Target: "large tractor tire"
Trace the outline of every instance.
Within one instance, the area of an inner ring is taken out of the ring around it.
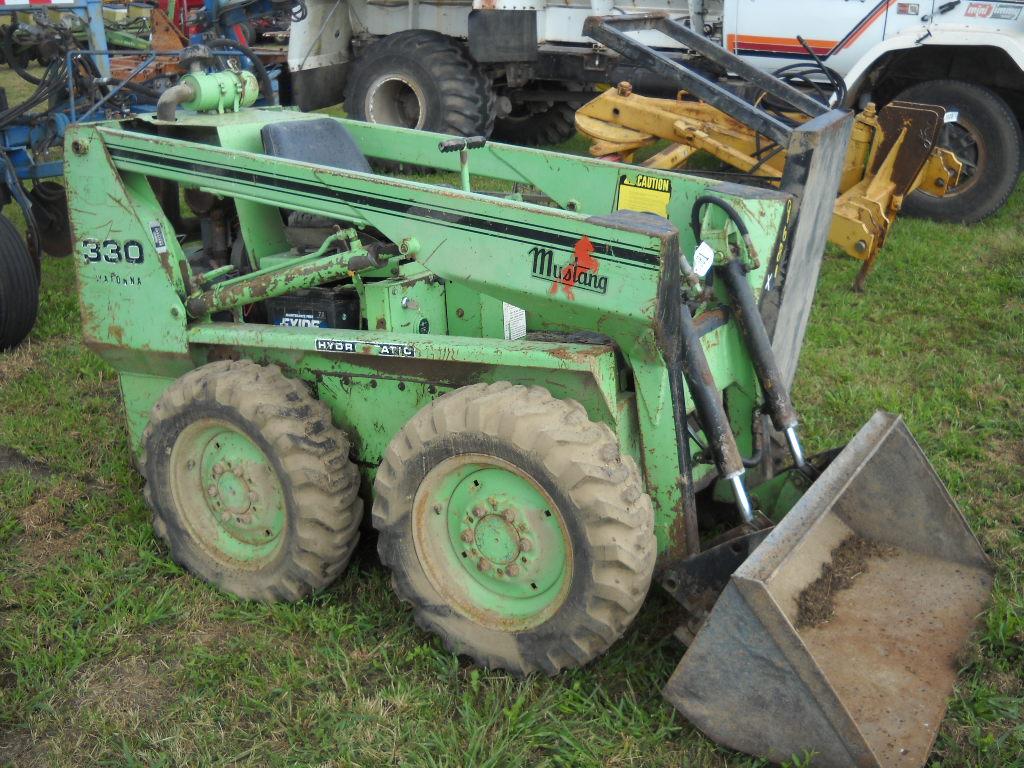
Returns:
[[[640,608],[648,590],[655,560],[652,505],[633,459],[620,454],[616,437],[606,425],[591,422],[579,403],[554,399],[546,389],[501,383],[468,386],[442,396],[419,412],[392,440],[376,477],[373,524],[380,534],[377,547],[398,595],[412,605],[419,626],[440,636],[451,651],[469,656],[482,665],[524,675],[539,670],[552,674],[565,667],[582,665],[601,654],[623,634]]]
[[[439,33],[423,30],[408,30],[387,36],[370,46],[356,61],[346,87],[345,106],[350,117],[370,122],[465,136],[489,136],[494,126],[496,98],[490,81],[471,58],[462,43]]]
[[[576,135],[575,112],[587,99],[587,94],[582,93],[579,102],[554,101],[550,102],[535,102],[525,101],[515,107],[512,113],[496,120],[492,137],[498,141],[527,146],[550,145],[562,143]],[[555,89],[565,89],[565,84],[540,82],[531,84],[531,89],[543,89],[547,87]]]
[[[911,194],[904,203],[902,211],[908,215],[947,222],[972,223],[983,219],[1000,209],[1016,186],[1022,159],[1022,133],[1016,118],[1002,98],[984,86],[957,80],[933,80],[914,85],[896,96],[900,100],[932,104],[944,107],[951,120],[943,125],[938,144],[954,152],[964,165],[959,183],[940,198],[919,190]]]
[[[359,474],[349,457],[349,440],[332,424],[328,407],[313,397],[302,382],[286,378],[276,366],[261,366],[249,361],[220,361],[197,368],[178,379],[154,406],[143,439],[142,470],[156,534],[167,545],[174,560],[189,571],[235,595],[266,602],[298,600],[329,585],[346,567],[359,536],[362,502],[358,496]]]
[[[28,335],[36,322],[39,300],[39,277],[36,266],[21,235],[11,221],[0,213],[0,351],[6,351],[20,344]]]

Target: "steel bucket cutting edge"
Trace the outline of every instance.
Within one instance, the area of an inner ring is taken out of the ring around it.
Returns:
[[[736,570],[663,691],[666,698],[700,730],[723,745],[778,762],[813,751],[815,767],[922,767],[929,755],[957,675],[959,655],[989,601],[993,580],[993,567],[944,486],[900,417],[878,411],[769,535]]]

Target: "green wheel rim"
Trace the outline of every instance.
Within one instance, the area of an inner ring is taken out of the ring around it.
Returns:
[[[192,539],[209,555],[221,562],[237,567],[259,568],[272,558],[282,544],[287,519],[285,496],[279,477],[263,450],[247,435],[229,422],[216,419],[203,419],[189,425],[181,432],[172,449],[170,460],[170,483],[173,500]]]
[[[467,454],[447,459],[429,472],[418,490],[413,509],[413,534],[417,555],[431,584],[458,612],[485,626],[503,630],[520,630],[538,626],[556,612],[566,597],[572,574],[572,548],[562,515],[550,497],[533,478],[513,464],[489,455]]]

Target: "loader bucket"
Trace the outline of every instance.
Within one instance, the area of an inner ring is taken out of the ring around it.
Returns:
[[[922,766],[928,757],[958,671],[958,657],[989,597],[993,578],[991,564],[923,452],[900,418],[879,411],[825,470],[796,505],[735,572],[668,683],[664,695],[702,732],[731,748],[779,762],[813,751],[813,767]]]

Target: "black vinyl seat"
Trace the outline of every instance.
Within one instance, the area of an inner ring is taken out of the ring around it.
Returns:
[[[370,165],[347,129],[338,121],[328,118],[305,120],[291,120],[269,123],[260,130],[265,153],[278,158],[315,164],[336,169],[370,173]],[[301,250],[313,250],[331,233],[336,222],[328,217],[299,211],[291,211],[286,214],[287,225],[285,234],[290,243]]]
[[[310,163],[343,170],[371,173],[370,165],[347,129],[338,121],[328,118],[305,120],[291,120],[269,123],[260,130],[265,154],[283,159]]]

